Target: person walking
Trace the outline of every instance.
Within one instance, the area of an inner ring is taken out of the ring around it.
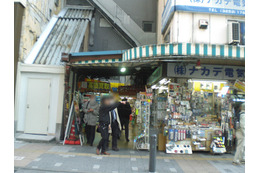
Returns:
[[[112,132],[112,150],[116,151],[120,151],[119,150],[117,146],[117,142],[121,128],[120,118],[119,117],[117,108],[113,109],[113,110],[109,112],[110,116],[110,121]]]
[[[85,129],[87,140],[87,144],[90,144],[88,145],[93,146],[93,144],[95,136],[95,132],[97,120],[98,115],[99,111],[99,106],[97,102],[96,101],[96,97],[95,95],[91,95],[90,98],[90,100],[83,105],[83,112],[85,113],[84,116],[83,120],[85,123],[86,124]]]
[[[122,128],[124,127],[125,131],[125,138],[128,143],[129,141],[129,123],[130,115],[132,112],[132,110],[130,104],[128,103],[126,98],[124,98],[118,108],[118,111],[121,122]]]
[[[102,139],[100,141],[98,145],[96,150],[96,154],[99,155],[101,149],[101,154],[106,155],[110,155],[110,153],[107,153],[106,150],[108,144],[109,130],[111,130],[110,119],[110,117],[109,112],[113,110],[117,107],[119,106],[120,102],[116,102],[112,104],[111,105],[111,101],[110,103],[111,97],[109,96],[103,96],[101,100],[101,105],[99,111],[99,130],[101,134]]]
[[[239,114],[239,122],[236,128],[236,137],[237,141],[236,152],[234,157],[233,162],[234,165],[238,165],[245,162],[244,157],[245,138],[245,103],[243,103],[242,105],[241,103],[240,110],[241,110]]]

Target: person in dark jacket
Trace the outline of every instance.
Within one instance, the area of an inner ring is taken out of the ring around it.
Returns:
[[[118,107],[118,111],[121,122],[121,126],[123,127],[124,125],[125,133],[125,137],[127,142],[129,142],[129,123],[130,115],[132,111],[131,112],[131,107],[129,103],[128,103],[126,98],[124,98]]]
[[[99,111],[99,123],[101,136],[102,138],[99,143],[96,150],[97,155],[99,155],[101,149],[101,154],[108,155],[110,155],[110,153],[107,153],[106,150],[108,144],[109,130],[111,130],[110,119],[110,117],[109,112],[113,110],[119,106],[120,102],[116,102],[113,104],[111,104],[111,97],[109,96],[103,96],[101,100],[101,105]]]

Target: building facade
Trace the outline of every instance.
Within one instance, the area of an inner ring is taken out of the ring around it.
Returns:
[[[54,1],[35,1],[31,0],[25,2],[24,16],[22,22],[21,38],[17,74],[17,81],[15,91],[15,131],[20,133],[31,134],[40,134],[54,137],[59,141],[64,129],[62,129],[63,119],[63,108],[69,106],[63,102],[66,95],[64,87],[66,67],[61,61],[62,53],[69,54],[75,52],[101,51],[112,50],[122,50],[131,48],[137,45],[150,44],[156,43],[156,12],[156,0],[150,1],[151,10],[144,10],[138,13],[130,10],[139,6],[143,8],[147,2],[147,0],[129,2],[127,1],[115,1],[111,0],[107,1],[98,0]],[[69,72],[70,79],[67,84],[72,87],[73,72]],[[127,81],[120,78],[112,78],[121,81]],[[107,2],[111,5],[107,7]],[[67,92],[72,92],[71,89]]]
[[[239,23],[240,39],[237,45],[244,46],[245,44],[245,0],[234,0],[220,1],[214,0],[206,1],[200,0],[196,1],[184,0],[173,0],[163,1],[158,0],[158,11],[161,14],[158,14],[158,23],[157,27],[158,33],[157,37],[158,43],[187,43],[210,44],[217,44],[226,45],[230,44],[229,39],[230,35],[230,24],[235,22]],[[201,26],[205,24],[205,27]]]

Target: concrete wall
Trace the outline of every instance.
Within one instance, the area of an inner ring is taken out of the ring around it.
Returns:
[[[17,65],[19,57],[20,40],[21,36],[22,18],[24,11],[24,7],[22,3],[18,2],[14,2],[14,87],[16,84],[16,79],[17,69]]]
[[[157,34],[157,44],[161,44],[164,43],[164,39],[162,34],[161,31],[162,25],[161,27],[162,18],[162,14],[167,1],[168,0],[158,0],[157,3],[157,30],[156,28]]]
[[[153,23],[153,32],[156,32],[157,11],[157,0],[114,0],[114,2],[116,2],[118,6],[122,8],[140,27],[141,28],[143,28],[143,21],[152,21]]]
[[[25,127],[26,109],[28,86],[28,78],[47,78],[51,80],[50,104],[51,105],[49,114],[48,131],[48,135],[56,135],[58,141],[61,134],[55,134],[60,132],[62,120],[63,96],[64,98],[64,74],[65,70],[63,66],[57,67],[58,66],[35,65],[29,65],[18,63],[17,84],[16,90],[15,111],[15,117],[16,131],[23,132]]]
[[[96,51],[115,50],[121,50],[131,48],[131,46],[118,34],[117,34],[115,29],[111,27],[111,25],[105,21],[104,20],[104,19],[98,11],[96,11],[94,15],[95,19],[95,25],[93,41],[93,45],[89,45],[88,49],[90,50],[88,51]],[[100,20],[102,20],[102,22],[103,26],[106,25],[105,27],[100,27]],[[92,33],[90,31],[90,38]],[[92,23],[93,25],[93,20]]]
[[[170,42],[198,43],[217,44],[228,44],[227,35],[227,25],[229,20],[240,20],[244,21],[245,19],[244,17],[236,16],[230,16],[210,14],[189,13],[181,12],[175,12],[170,25],[169,25],[168,29],[165,34],[169,31],[170,31]],[[200,19],[204,19],[208,20],[209,24],[207,29],[199,29],[199,21]]]
[[[59,0],[58,6],[55,5],[55,0],[30,0],[26,1],[26,6],[24,11],[22,28],[20,45],[19,56],[19,61],[23,61],[29,53],[34,44],[37,40],[38,38],[45,28],[47,24],[51,18],[54,14],[57,15],[63,7],[64,3],[62,2],[65,0]]]

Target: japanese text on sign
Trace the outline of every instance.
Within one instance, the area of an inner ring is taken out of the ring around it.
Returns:
[[[243,67],[232,66],[204,65],[201,66],[201,69],[197,69],[195,64],[184,65],[182,64],[168,63],[167,70],[167,76],[170,77],[180,77],[199,78],[218,79],[231,79],[229,80],[242,79],[242,81],[245,77],[245,68]]]

